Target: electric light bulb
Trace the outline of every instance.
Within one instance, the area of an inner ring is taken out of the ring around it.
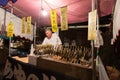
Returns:
[[[43,16],[47,16],[47,11],[46,10],[42,10],[42,14]]]

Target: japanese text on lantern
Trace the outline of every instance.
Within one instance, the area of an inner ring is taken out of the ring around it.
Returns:
[[[9,37],[13,37],[14,27],[13,21],[12,23],[11,21],[8,25],[7,30],[7,36]]]
[[[53,10],[51,10],[50,13],[50,17],[51,21],[52,29],[53,32],[57,32],[58,28],[57,25],[58,27],[57,22],[57,14],[55,9]]]

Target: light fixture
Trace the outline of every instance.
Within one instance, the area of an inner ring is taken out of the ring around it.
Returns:
[[[47,14],[48,14],[46,10],[42,9],[41,10],[43,16],[47,16]]]
[[[48,13],[47,12],[44,8],[43,10],[42,2],[43,4],[43,0],[41,0],[41,12],[43,16],[47,16]]]

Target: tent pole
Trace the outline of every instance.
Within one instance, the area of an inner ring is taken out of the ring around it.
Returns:
[[[91,40],[92,53],[92,80],[96,80],[96,76],[95,72],[96,70],[94,58],[94,40]],[[95,8],[95,0],[92,0],[92,12]]]
[[[11,37],[9,37],[9,58],[11,56],[10,51],[11,53]],[[13,4],[12,3],[11,10],[10,17],[10,21],[12,21],[13,8]]]
[[[11,49],[11,36],[9,39],[9,57],[11,57],[11,53],[10,55]]]
[[[33,36],[34,40],[33,38],[34,41],[33,46],[35,49],[36,41],[36,23],[35,21],[35,26],[33,28]]]
[[[96,71],[94,58],[94,40],[91,40],[92,52],[92,80],[97,80],[95,79],[96,77],[95,71]]]

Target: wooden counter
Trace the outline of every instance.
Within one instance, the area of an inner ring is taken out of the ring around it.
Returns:
[[[27,63],[28,63],[28,57],[23,57],[13,56],[15,57],[11,57],[22,62]]]
[[[79,64],[74,64],[58,61],[56,61],[49,58],[38,58],[37,61],[37,67],[44,69],[50,70],[64,75],[70,76],[76,78],[80,80],[92,80],[92,69],[87,67],[84,67]]]
[[[38,68],[46,70],[60,74],[67,76],[69,76],[77,79],[78,80],[92,80],[92,69],[81,65],[80,64],[66,63],[68,62],[57,61],[50,58],[41,57],[37,57],[33,56],[32,58],[33,58],[32,62],[33,60],[33,65],[34,65]],[[32,64],[28,62],[31,60],[29,59],[31,58],[27,57],[20,58],[16,56],[17,57],[13,57],[14,59],[27,63]]]

